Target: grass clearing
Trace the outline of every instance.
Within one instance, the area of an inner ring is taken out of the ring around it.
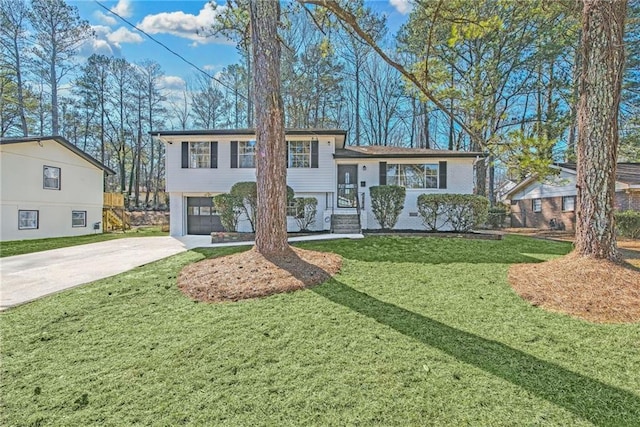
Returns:
[[[510,263],[533,262],[570,252],[570,244],[507,235],[503,241],[396,237],[371,237],[361,240],[330,241],[301,244],[303,248],[337,252],[345,258],[342,272],[326,283],[309,290],[228,304],[196,304],[177,291],[176,277],[182,267],[207,256],[221,256],[247,248],[201,249],[184,253],[131,271],[0,313],[2,340],[1,425],[354,425],[640,425],[640,325],[598,325],[530,307],[512,291],[505,277]]]
[[[43,251],[104,241],[122,238],[139,237],[168,236],[168,232],[162,232],[160,227],[148,226],[150,227],[141,227],[130,230],[124,233],[120,232],[112,232],[69,237],[64,237],[0,242],[0,257],[5,257]]]

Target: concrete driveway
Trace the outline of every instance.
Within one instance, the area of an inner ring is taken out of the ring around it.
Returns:
[[[210,236],[196,236],[190,235],[177,238],[169,237],[145,237],[125,238],[22,255],[0,258],[0,311],[67,289],[124,272],[136,267],[194,248],[245,245],[252,245],[254,242],[240,242],[212,244]],[[290,242],[349,238],[354,239],[364,238],[362,234],[322,234],[289,238]]]
[[[69,288],[121,273],[136,267],[185,251],[196,246],[201,242],[183,242],[171,237],[137,237],[120,239],[29,254],[0,258],[0,310],[21,304]]]

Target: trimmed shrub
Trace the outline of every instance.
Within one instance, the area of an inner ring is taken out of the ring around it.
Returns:
[[[444,221],[443,215],[446,211],[447,203],[445,195],[435,194],[423,194],[418,196],[417,203],[418,211],[423,223],[428,230],[433,231],[438,231],[438,220]],[[441,224],[443,227],[445,224]]]
[[[295,213],[294,217],[301,231],[308,231],[310,225],[314,223],[316,219],[317,207],[318,202],[316,198],[312,197],[299,197],[293,199],[295,209]]]
[[[241,211],[248,219],[251,226],[252,232],[255,232],[255,228],[257,207],[257,186],[256,182],[238,182],[231,187],[230,195],[236,198],[239,202],[239,207]]]
[[[462,194],[423,194],[418,197],[418,210],[426,227],[433,231],[437,230],[449,224],[454,232],[465,232],[479,225],[484,224],[487,219],[489,204],[488,199],[481,196]]]
[[[405,187],[388,185],[370,187],[371,203],[373,214],[382,229],[393,229],[403,208],[406,195]]]
[[[245,214],[249,221],[251,226],[252,232],[255,232],[256,217],[257,209],[257,183],[252,181],[250,182],[239,182],[233,185],[229,193],[240,200],[239,209],[240,207],[241,212]],[[287,186],[287,203],[292,200],[294,196],[294,192],[291,187]]]
[[[499,204],[489,208],[488,213],[487,220],[487,224],[492,228],[500,228],[504,227],[505,220],[507,215],[508,209],[505,205]]]
[[[220,215],[221,222],[226,231],[234,232],[237,231],[237,226],[239,217],[242,213],[241,206],[241,200],[231,194],[223,193],[213,197],[214,206]]]
[[[616,212],[615,217],[617,228],[618,234],[621,236],[635,239],[640,237],[640,212],[636,211],[629,210],[621,212]]]

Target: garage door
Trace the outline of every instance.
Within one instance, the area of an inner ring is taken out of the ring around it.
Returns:
[[[224,231],[224,230],[219,217],[213,207],[213,202],[211,197],[187,197],[187,234],[198,235],[206,235],[215,232]]]

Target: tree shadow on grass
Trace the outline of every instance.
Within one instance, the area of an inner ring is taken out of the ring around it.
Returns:
[[[331,280],[323,285],[313,288],[313,292],[394,329],[402,334],[442,351],[465,363],[469,364],[507,381],[568,410],[576,415],[597,425],[623,426],[640,425],[640,396],[574,372],[510,347],[497,341],[488,340],[476,335],[460,330],[389,303],[381,301],[335,280]]]

